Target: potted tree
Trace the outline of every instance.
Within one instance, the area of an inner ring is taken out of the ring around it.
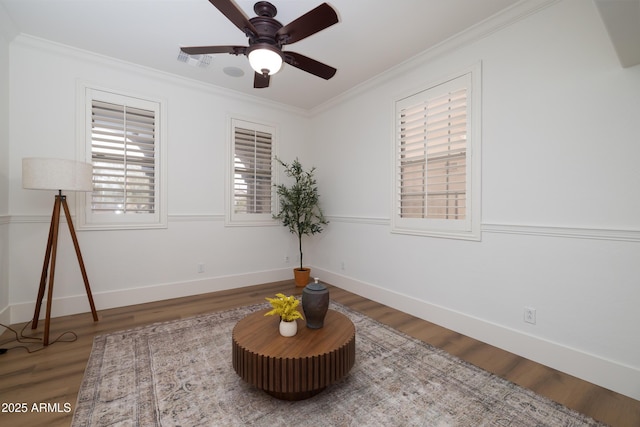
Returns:
[[[296,157],[292,163],[288,164],[276,157],[277,161],[283,166],[286,176],[294,179],[290,186],[283,184],[276,185],[276,191],[279,201],[279,213],[272,217],[281,221],[284,227],[288,227],[289,231],[297,236],[298,240],[300,267],[294,269],[294,274],[296,286],[305,287],[309,281],[310,269],[303,266],[303,260],[302,239],[303,235],[312,235],[322,232],[322,225],[328,224],[319,205],[319,195],[314,176],[315,166],[306,172]]]

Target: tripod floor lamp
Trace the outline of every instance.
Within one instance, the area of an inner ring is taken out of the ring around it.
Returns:
[[[55,272],[61,206],[63,208],[79,264],[94,321],[98,321],[98,318],[89,283],[77,238],[65,196],[61,191],[82,191],[87,192],[92,190],[92,164],[63,159],[37,158],[24,158],[22,164],[22,183],[24,189],[57,190],[58,193],[55,198],[41,278],[32,324],[32,330],[37,328],[41,307],[45,295],[47,275],[49,276],[44,336],[43,341],[44,346],[49,346],[49,334]]]

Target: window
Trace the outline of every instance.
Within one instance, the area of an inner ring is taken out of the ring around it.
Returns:
[[[238,225],[256,225],[273,224],[272,214],[273,210],[273,178],[274,128],[269,126],[236,119],[231,119],[231,146],[232,160],[231,194],[227,218],[229,224]]]
[[[393,232],[479,240],[480,145],[479,126],[480,107],[479,98],[479,68],[397,101],[395,111],[396,133],[395,140],[394,211],[392,217]]]
[[[163,169],[161,161],[161,107],[160,103],[94,89],[86,87],[84,91],[85,95],[83,106],[85,113],[83,140],[84,157],[93,164],[93,191],[82,198],[81,209],[80,228],[141,228],[166,226],[166,215],[163,179]]]

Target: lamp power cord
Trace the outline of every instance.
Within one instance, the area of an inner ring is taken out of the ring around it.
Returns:
[[[14,334],[15,338],[4,342],[0,343],[0,355],[6,353],[11,350],[20,349],[24,349],[30,354],[40,351],[46,348],[44,345],[34,349],[24,344],[36,344],[42,342],[42,338],[26,335],[24,334],[25,328],[32,322],[28,321],[19,332],[11,327],[4,324],[0,323],[0,327],[3,327]],[[59,342],[75,342],[78,338],[76,333],[72,331],[66,331],[50,342],[49,346]],[[5,347],[6,344],[14,343],[14,342],[22,345],[14,345],[10,347]],[[70,334],[70,338],[62,338]]]

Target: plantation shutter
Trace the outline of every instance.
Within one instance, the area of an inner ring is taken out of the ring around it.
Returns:
[[[271,214],[272,210],[272,153],[273,137],[271,132],[259,130],[242,126],[234,126],[234,155],[233,206],[234,214]]]
[[[93,213],[115,213],[119,214],[140,213],[156,213],[156,111],[139,108],[96,100],[92,100],[91,115],[91,155],[93,166],[93,189],[91,205]]]
[[[396,171],[400,174],[397,178],[398,186],[396,207],[400,218],[420,218],[454,220],[465,220],[467,213],[467,125],[468,110],[467,89],[464,85],[448,84],[446,90],[426,91],[402,101],[397,112],[399,139]]]

